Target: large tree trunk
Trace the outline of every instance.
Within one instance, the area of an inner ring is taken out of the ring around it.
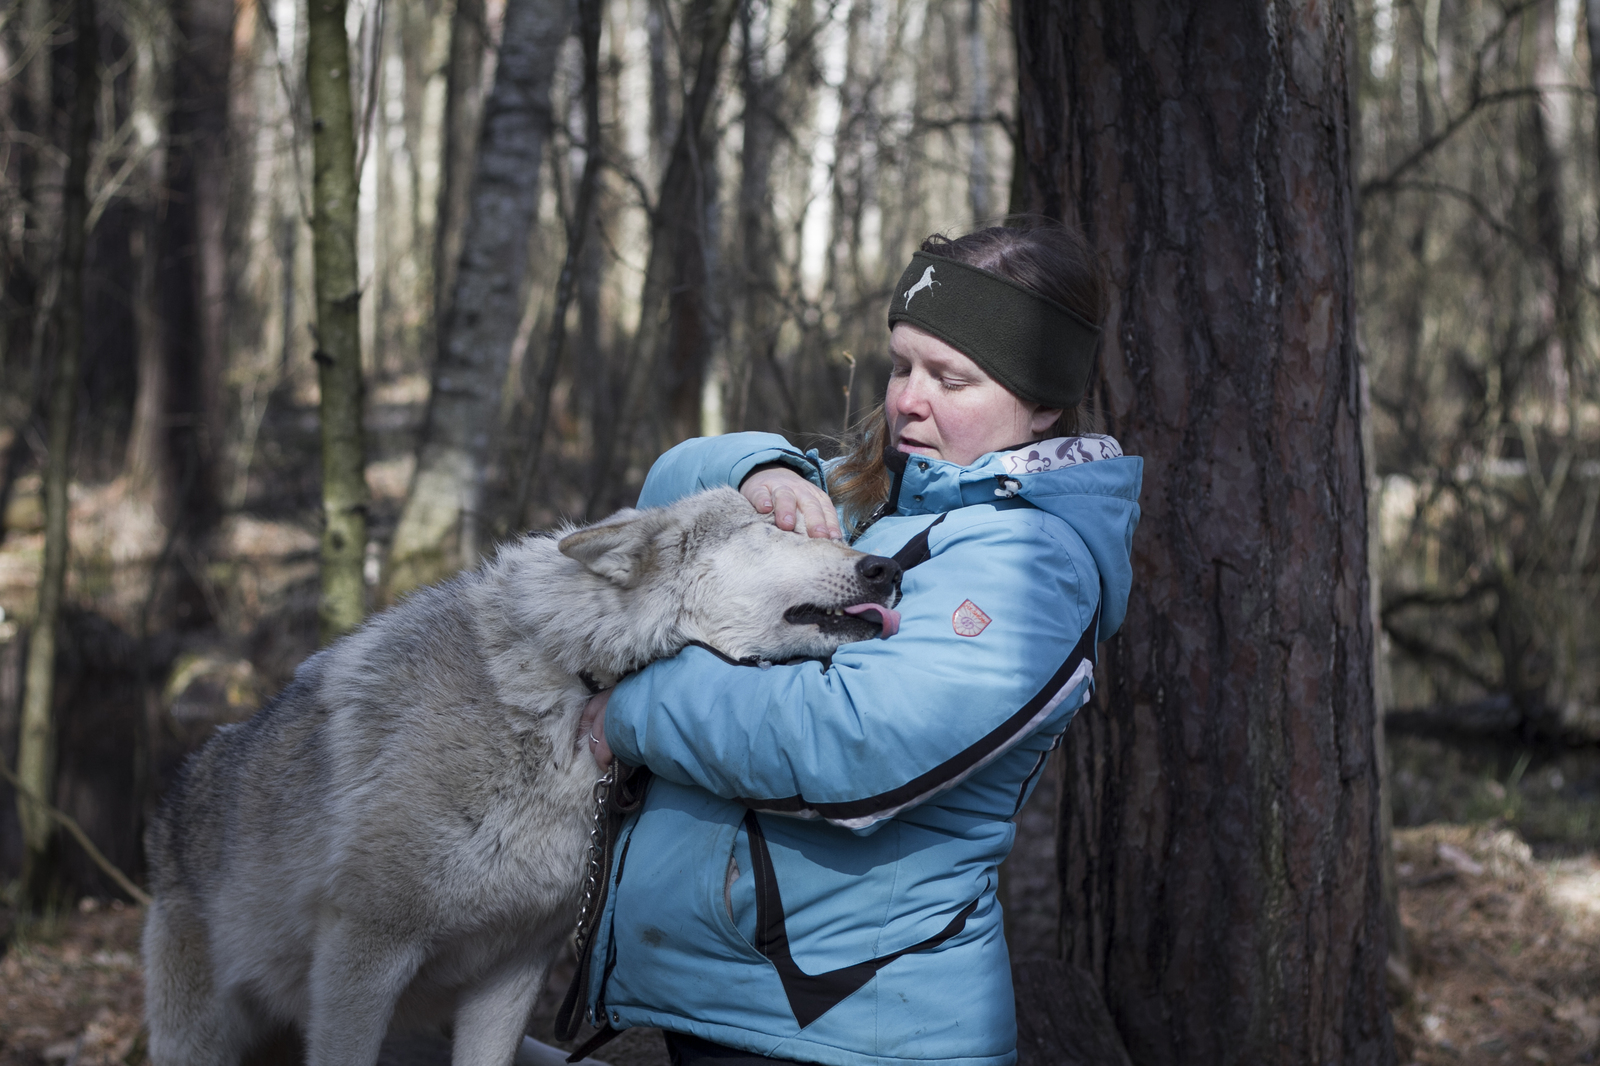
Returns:
[[[345,24],[345,2],[312,2],[310,8],[306,71],[313,132],[313,251],[317,322],[315,358],[319,369],[324,524],[321,547],[321,592],[318,611],[320,636],[325,642],[357,626],[365,615],[364,561],[367,505],[359,319],[360,290],[355,256],[358,213],[349,45]]]
[[[552,125],[549,96],[552,75],[571,20],[571,0],[509,0],[493,88],[486,104],[468,218],[450,311],[442,327],[424,435],[412,484],[392,545],[386,593],[390,598],[475,562],[476,546],[460,535],[464,517],[475,521],[481,513],[484,469],[510,352],[524,309],[523,281],[529,237],[537,206],[542,152]]]
[[[45,906],[55,887],[54,818],[44,805],[53,802],[56,764],[55,725],[53,711],[55,656],[68,553],[68,487],[84,333],[83,265],[87,240],[88,197],[86,183],[99,87],[99,43],[94,0],[76,0],[74,59],[75,81],[63,193],[58,345],[49,411],[49,449],[45,483],[46,540],[35,624],[29,647],[17,756],[18,808],[25,846],[23,877],[24,904],[33,910]]]
[[[1119,292],[1107,326],[1096,395],[1110,431],[1146,462],[1143,522],[1135,540],[1134,583],[1126,624],[1104,652],[1100,701],[1070,731],[1060,853],[1065,958],[1096,975],[1135,1064],[1385,1062],[1394,1058],[1385,994],[1379,798],[1358,369],[1352,300],[1353,208],[1346,50],[1355,31],[1346,6],[1284,0],[1263,5],[1166,0],[1130,5],[1066,0],[1016,7],[1028,207],[1081,224],[1106,256]]]

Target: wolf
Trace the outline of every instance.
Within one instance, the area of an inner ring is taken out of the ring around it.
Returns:
[[[577,725],[590,692],[697,641],[734,660],[824,658],[845,642],[889,635],[896,626],[900,568],[894,561],[781,530],[732,489],[713,489],[660,509],[625,511],[595,525],[516,540],[477,570],[414,594],[301,664],[289,686],[250,720],[221,730],[187,763],[148,830],[147,848],[153,897],[143,937],[150,1057],[155,1066],[232,1066],[261,1038],[291,1026],[303,1033],[309,1066],[371,1066],[388,1029],[453,1025],[453,1066],[504,1066],[512,1060],[548,966],[572,930],[598,772]]]

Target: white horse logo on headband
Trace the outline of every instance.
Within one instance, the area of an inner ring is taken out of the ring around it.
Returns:
[[[909,309],[909,305],[914,295],[923,290],[930,290],[935,285],[943,285],[932,278],[936,269],[932,266],[927,266],[921,279],[904,293],[905,301],[905,309]]]

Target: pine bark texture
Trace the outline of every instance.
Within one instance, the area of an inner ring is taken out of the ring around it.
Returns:
[[[1096,398],[1109,432],[1147,463],[1128,620],[1102,652],[1100,699],[1069,731],[1060,845],[1065,959],[1095,975],[1135,1064],[1389,1063],[1395,1059],[1385,996],[1379,788],[1358,363],[1354,326],[1349,60],[1354,18],[1342,3],[1152,0],[1135,4],[1064,0],[1016,6],[1026,207],[1080,224],[1105,256],[1117,286],[1100,359]]]
[[[44,906],[52,887],[54,818],[42,804],[54,801],[56,761],[56,725],[53,712],[56,648],[68,557],[68,488],[84,335],[83,269],[87,240],[87,177],[99,84],[99,41],[94,0],[76,0],[74,58],[75,82],[63,192],[58,344],[49,409],[49,448],[45,480],[45,549],[34,631],[29,646],[17,755],[17,777],[25,794],[19,797],[18,810],[24,841],[23,890],[27,907]]]
[[[441,333],[423,441],[412,485],[393,541],[386,590],[389,597],[441,579],[475,559],[465,557],[474,546],[459,542],[463,518],[477,520],[482,503],[484,473],[507,365],[524,309],[523,281],[529,240],[537,208],[542,151],[551,131],[550,87],[560,50],[568,35],[574,4],[569,0],[509,0],[493,87],[485,105],[469,211],[451,305]]]
[[[359,327],[359,287],[356,253],[358,211],[349,45],[345,26],[345,0],[310,0],[306,72],[313,133],[313,255],[316,302],[316,361],[319,369],[324,525],[321,542],[321,593],[318,606],[319,632],[325,642],[357,626],[365,615],[364,559],[368,500],[362,415],[363,401]]]

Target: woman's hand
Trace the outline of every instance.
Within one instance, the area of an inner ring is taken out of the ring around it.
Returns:
[[[789,467],[780,464],[755,468],[741,483],[739,490],[761,514],[774,513],[778,528],[803,532],[814,538],[842,539],[842,534],[835,506],[826,493]]]
[[[580,721],[580,744],[587,749],[601,771],[607,770],[613,760],[613,755],[605,740],[604,725],[604,714],[611,690],[607,689],[589,698]]]

